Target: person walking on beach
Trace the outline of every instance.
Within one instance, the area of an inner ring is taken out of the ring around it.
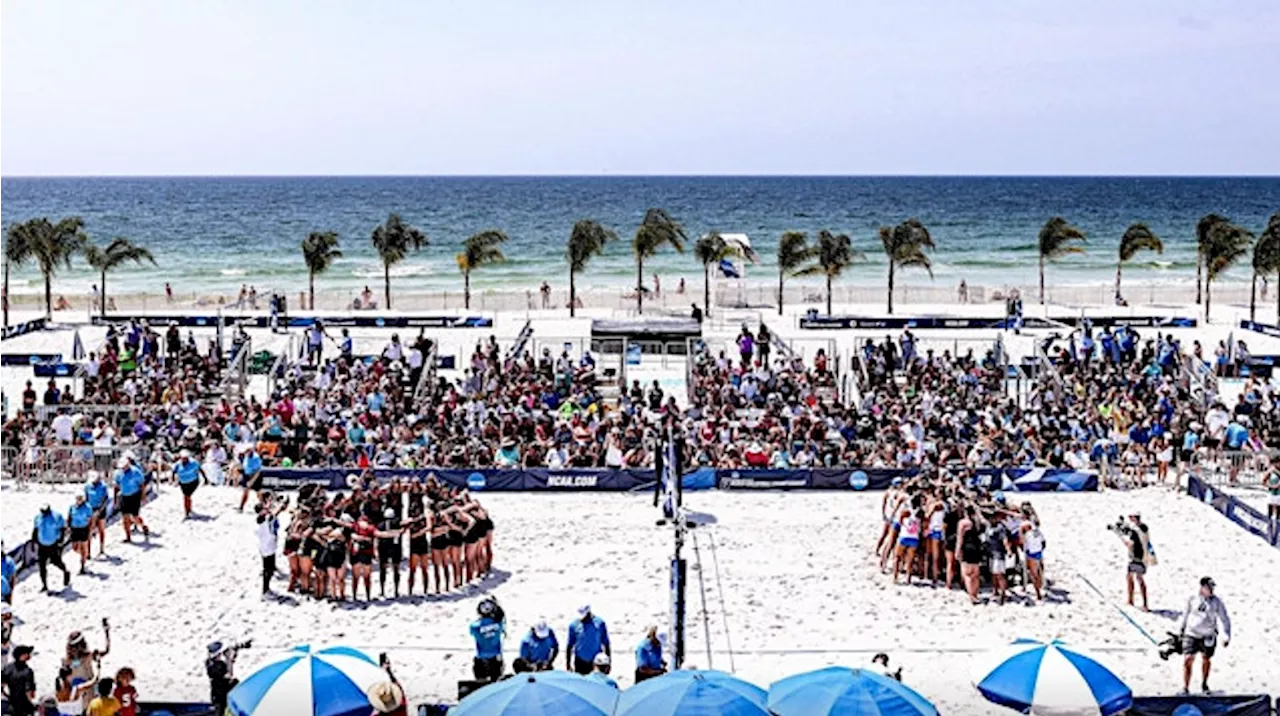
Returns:
[[[251,491],[261,501],[260,487],[261,483],[263,462],[255,445],[249,444],[242,461],[242,480],[243,488],[239,511],[243,512]]]
[[[43,591],[49,593],[47,577],[48,565],[52,564],[63,572],[63,588],[69,586],[71,579],[70,571],[65,565],[61,556],[66,529],[64,519],[52,510],[51,506],[46,504],[35,518],[31,538],[37,549],[38,569]]]
[[[1128,602],[1129,606],[1135,606],[1134,601],[1135,582],[1140,592],[1143,603],[1142,607],[1143,611],[1148,611],[1148,597],[1145,576],[1147,568],[1147,536],[1149,529],[1147,525],[1142,522],[1139,514],[1135,513],[1129,516],[1132,525],[1122,525],[1117,531],[1121,538],[1127,546],[1129,558],[1126,577]]]
[[[571,623],[568,630],[568,643],[566,653],[566,668],[584,676],[590,674],[594,669],[594,660],[596,655],[602,652],[611,657],[611,649],[606,622],[593,614],[589,605],[584,605],[579,610],[580,619]]]
[[[1202,654],[1202,691],[1206,694],[1211,693],[1208,681],[1211,669],[1211,660],[1216,650],[1216,641],[1220,622],[1223,635],[1223,648],[1228,647],[1231,637],[1231,623],[1225,606],[1221,599],[1215,595],[1216,584],[1210,576],[1200,579],[1200,590],[1190,598],[1182,619],[1180,632],[1181,650],[1184,655],[1182,695],[1188,695],[1195,654]]]
[[[101,554],[105,554],[105,544],[107,513],[107,505],[110,494],[99,472],[93,471],[84,489],[84,493],[88,504],[93,511],[90,527],[90,538],[94,533],[98,536]]]
[[[183,448],[180,452],[180,457],[173,469],[183,496],[184,521],[192,516],[192,497],[203,479],[207,479],[200,464],[194,460],[189,450]]]
[[[126,454],[120,458],[114,481],[117,503],[122,516],[122,524],[125,534],[125,542],[132,542],[131,536],[135,527],[140,527],[145,537],[149,538],[150,533],[149,528],[140,516],[140,511],[146,479],[141,469],[135,464],[130,456]]]
[[[1280,472],[1273,467],[1270,471],[1265,482],[1265,486],[1268,492],[1268,516],[1271,521],[1276,522],[1280,522]]]
[[[80,556],[80,574],[86,574],[86,564],[89,558],[90,544],[90,528],[93,518],[93,509],[89,506],[85,494],[76,495],[75,502],[68,512],[67,521],[70,527],[70,539],[73,550]]]

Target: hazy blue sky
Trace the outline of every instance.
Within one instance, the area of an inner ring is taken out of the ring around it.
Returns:
[[[483,2],[222,0],[96,1],[4,0],[0,42],[3,175],[191,174],[800,173],[871,174],[1280,174],[1280,4],[1275,0],[890,1],[608,0]]]

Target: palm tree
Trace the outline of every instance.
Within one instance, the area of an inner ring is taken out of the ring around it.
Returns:
[[[343,255],[339,247],[339,235],[335,232],[312,232],[299,244],[309,273],[309,303],[311,311],[315,309],[315,276],[328,270],[335,261]]]
[[[1270,218],[1267,226],[1259,237],[1259,241],[1266,241],[1280,244],[1280,211],[1276,211]],[[1280,267],[1277,267],[1277,288],[1276,292],[1277,296],[1277,324],[1280,325]]]
[[[1251,290],[1250,311],[1250,321],[1255,321],[1255,316],[1257,280],[1260,275],[1265,278],[1272,272],[1280,273],[1280,212],[1276,212],[1271,218],[1266,229],[1262,232],[1254,246],[1252,261],[1253,274]]]
[[[404,259],[410,251],[420,250],[429,244],[427,235],[417,228],[404,223],[399,214],[391,213],[385,223],[374,228],[370,239],[384,266],[384,278],[386,310],[391,308],[390,268]]]
[[[637,262],[637,309],[640,314],[643,309],[643,264],[645,259],[654,256],[663,245],[669,244],[678,252],[682,253],[687,236],[682,226],[673,219],[665,210],[658,208],[649,208],[634,237],[632,246]]]
[[[1084,253],[1084,247],[1073,245],[1077,242],[1086,242],[1086,235],[1082,230],[1070,224],[1063,217],[1052,217],[1041,229],[1038,236],[1039,274],[1039,301],[1042,306],[1045,302],[1045,262],[1052,262],[1066,255]]]
[[[1115,295],[1118,300],[1121,296],[1121,288],[1122,268],[1124,264],[1130,261],[1142,250],[1151,250],[1163,254],[1163,242],[1143,223],[1135,223],[1128,227],[1122,236],[1119,244],[1116,276]]]
[[[101,289],[100,300],[100,316],[106,318],[107,289],[106,276],[108,272],[128,262],[133,262],[140,265],[147,261],[154,265],[157,263],[149,250],[135,244],[125,237],[116,237],[104,248],[89,243],[83,247],[85,262],[100,272]]]
[[[576,290],[575,279],[576,273],[583,271],[591,258],[602,253],[608,242],[617,240],[616,232],[603,226],[594,220],[584,219],[576,222],[571,232],[567,246],[567,256],[570,269],[569,286],[569,304],[571,317],[576,315]]]
[[[895,285],[895,272],[897,267],[919,267],[925,269],[932,279],[931,262],[925,251],[936,247],[926,227],[913,217],[895,227],[880,227],[879,236],[888,261],[887,310],[889,314],[893,314],[893,293]]]
[[[807,236],[804,232],[794,231],[787,231],[782,234],[779,240],[777,255],[779,271],[778,314],[782,316],[783,310],[784,279],[788,275],[794,275],[803,268],[803,264],[809,260],[810,250],[807,241]]]
[[[9,324],[9,304],[11,300],[9,282],[10,269],[22,266],[30,257],[30,250],[29,237],[32,231],[32,226],[37,220],[33,220],[24,223],[11,225],[6,232],[3,254],[3,324],[6,328]]]
[[[475,234],[465,240],[463,244],[463,251],[455,256],[458,265],[464,276],[464,307],[469,310],[470,306],[470,276],[472,271],[485,265],[505,262],[506,258],[501,250],[500,245],[509,239],[503,232],[496,230],[487,230]]]
[[[713,231],[698,239],[694,246],[694,255],[704,268],[704,312],[709,316],[709,293],[711,266],[718,265],[722,260],[742,255],[740,245],[727,243],[718,232]]]
[[[1205,250],[1209,242],[1209,237],[1215,225],[1230,223],[1227,218],[1217,214],[1207,214],[1198,221],[1196,226],[1197,248],[1196,304],[1202,303],[1203,270],[1205,266]]]
[[[814,264],[796,273],[801,276],[810,275],[821,275],[825,277],[826,285],[826,307],[828,316],[832,315],[832,280],[856,261],[865,260],[864,254],[853,249],[850,237],[846,234],[835,234],[823,228],[818,234],[816,243],[809,248],[808,255]]]
[[[14,256],[34,261],[44,278],[46,318],[52,316],[52,301],[51,280],[59,267],[70,268],[72,257],[82,249],[87,237],[83,231],[84,221],[79,217],[64,218],[56,223],[42,217],[11,228],[10,235],[18,234],[21,246],[15,248]],[[15,249],[25,249],[24,253]]]
[[[1210,319],[1211,297],[1211,285],[1215,279],[1247,254],[1253,238],[1251,233],[1231,223],[1224,221],[1214,223],[1207,233],[1207,240],[1201,250],[1204,264],[1204,299],[1206,324]]]

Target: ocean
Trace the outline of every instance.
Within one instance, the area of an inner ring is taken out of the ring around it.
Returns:
[[[508,233],[507,264],[477,271],[472,278],[475,288],[531,288],[545,280],[555,285],[565,282],[564,244],[574,221],[589,217],[615,229],[621,237],[578,278],[583,287],[634,285],[635,267],[628,242],[647,208],[663,207],[684,225],[691,238],[711,230],[747,233],[762,259],[748,270],[748,279],[776,280],[774,257],[778,235],[787,230],[815,231],[825,228],[849,234],[868,260],[847,273],[846,281],[880,284],[886,272],[875,229],[913,217],[925,223],[937,243],[932,281],[953,286],[963,278],[973,285],[1032,284],[1036,275],[1036,233],[1048,217],[1061,215],[1088,232],[1088,253],[1063,260],[1053,270],[1053,280],[1067,284],[1114,280],[1117,240],[1131,222],[1145,222],[1165,241],[1164,255],[1143,255],[1125,269],[1127,282],[1194,281],[1194,224],[1204,213],[1219,212],[1257,234],[1280,205],[1280,178],[800,177],[271,177],[237,178],[158,177],[152,178],[3,178],[0,220],[5,226],[34,217],[80,215],[95,241],[124,235],[151,249],[159,267],[123,268],[109,278],[113,292],[154,292],[170,281],[178,292],[234,293],[243,282],[265,290],[297,291],[307,283],[298,243],[312,230],[336,231],[345,255],[318,283],[318,289],[357,290],[368,283],[377,291],[383,273],[368,240],[374,227],[394,211],[427,233],[431,245],[393,269],[396,291],[458,290],[462,280],[453,257],[468,234],[494,227]],[[701,269],[691,255],[665,251],[645,264],[646,282],[657,271],[669,287],[681,276],[700,281]],[[97,278],[80,261],[57,278],[59,292],[85,292]],[[29,267],[15,272],[14,293],[37,291],[37,274]],[[928,274],[908,270],[899,279],[905,283],[929,283]]]

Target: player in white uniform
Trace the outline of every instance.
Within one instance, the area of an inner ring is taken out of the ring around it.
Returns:
[[[1025,562],[1028,577],[1035,590],[1037,602],[1043,600],[1042,590],[1043,582],[1043,552],[1046,545],[1046,541],[1041,531],[1037,518],[1025,519],[1021,522],[1020,529],[1025,556]]]

